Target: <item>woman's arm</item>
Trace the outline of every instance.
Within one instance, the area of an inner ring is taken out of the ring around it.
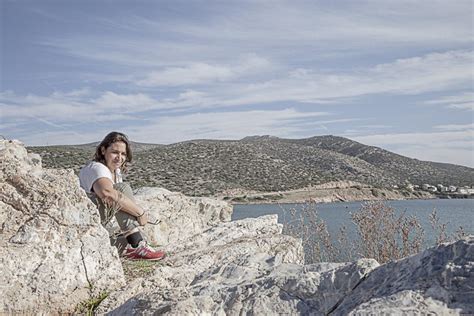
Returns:
[[[96,195],[108,205],[116,204],[119,206],[120,210],[129,214],[136,217],[140,225],[145,225],[148,220],[146,212],[133,201],[129,198],[114,188],[111,180],[107,178],[100,178],[93,183],[93,189]]]

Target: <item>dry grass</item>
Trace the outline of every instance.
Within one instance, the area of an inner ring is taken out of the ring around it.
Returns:
[[[329,233],[326,223],[319,217],[315,203],[309,202],[303,205],[301,210],[292,209],[288,211],[283,209],[284,216],[289,218],[284,218],[285,225],[284,232],[295,237],[302,239],[307,263],[322,262],[339,262],[350,261],[360,258],[373,258],[382,264],[390,261],[399,259],[419,252],[425,244],[425,232],[416,216],[407,216],[403,211],[399,216],[393,208],[380,201],[364,203],[358,212],[351,213],[352,223],[356,226],[357,238],[349,238],[347,227],[342,226],[334,237]],[[436,237],[436,244],[459,239],[467,235],[461,226],[452,236],[448,236],[446,229],[448,223],[441,223],[435,209],[429,217],[431,226]]]
[[[152,275],[157,267],[165,265],[162,261],[138,260],[133,260],[121,259],[123,269],[126,280],[129,281],[139,278],[146,277]]]

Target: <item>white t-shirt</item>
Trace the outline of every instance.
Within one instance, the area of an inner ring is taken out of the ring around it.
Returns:
[[[114,178],[112,172],[108,168],[108,167],[103,164],[95,161],[91,161],[87,164],[80,170],[79,175],[80,185],[87,193],[91,193],[92,188],[94,183],[100,178],[106,178],[110,179],[114,184],[123,182],[121,174],[120,169],[116,169],[115,173],[117,181],[114,183]]]

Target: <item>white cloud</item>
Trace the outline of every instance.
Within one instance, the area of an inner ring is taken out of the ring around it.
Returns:
[[[193,139],[239,139],[251,135],[259,135],[268,134],[283,137],[293,138],[301,134],[308,135],[308,126],[302,123],[313,121],[317,118],[329,115],[325,112],[301,112],[294,109],[289,109],[264,111],[260,110],[225,112],[195,113],[177,116],[163,115],[149,118],[140,125],[132,126],[118,126],[113,128],[125,132],[135,141],[159,143],[171,143]],[[58,129],[56,125],[54,129],[40,133],[23,133],[20,139],[28,145],[62,144],[77,144],[97,141],[100,135],[105,135],[107,131],[104,126],[86,133],[79,133],[66,129]],[[297,121],[299,124],[290,124]]]
[[[89,87],[85,87],[80,89],[69,91],[68,92],[56,91],[51,94],[51,97],[56,99],[67,98],[83,97],[91,95],[92,91]]]
[[[445,130],[449,131],[464,130],[474,130],[474,123],[470,123],[472,124],[458,124],[440,125],[434,126],[435,129]]]
[[[151,108],[158,102],[149,96],[142,93],[134,94],[119,94],[109,91],[107,91],[100,96],[100,97],[92,102],[101,109],[109,109],[114,111],[131,112],[137,112],[145,110]]]
[[[432,148],[424,146],[411,145],[407,145],[407,146],[393,150],[402,155],[413,158],[416,158],[420,160],[429,161],[449,163],[465,166],[469,167],[474,168],[474,154],[472,149],[466,148]]]
[[[98,141],[107,134],[110,130],[107,131],[102,129],[85,132],[78,132],[71,130],[61,130],[56,129],[48,131],[43,131],[40,133],[26,133],[18,139],[28,146],[33,146],[56,145],[60,145],[83,144]],[[120,131],[120,128],[116,129]]]
[[[453,88],[464,87],[472,83],[472,65],[474,61],[473,51],[457,50],[399,59],[367,68],[359,68],[347,70],[319,71],[315,68],[299,68],[283,70],[283,66],[270,63],[267,59],[252,54],[233,64],[188,63],[184,66],[174,67],[166,67],[160,71],[154,71],[138,80],[136,76],[119,76],[115,81],[127,81],[131,84],[136,84],[136,89],[147,87],[180,87],[186,91],[199,84],[199,98],[188,98],[184,100],[180,91],[177,96],[169,96],[162,100],[159,106],[163,108],[226,106],[234,106],[285,101],[326,104],[333,102],[338,99],[350,102],[352,98],[370,94],[417,94],[442,91]],[[447,106],[460,109],[472,109],[472,92],[455,97],[429,101],[426,104],[439,104],[452,100]],[[109,76],[107,80],[115,80]]]
[[[266,111],[260,110],[244,111],[222,112],[198,113],[189,114],[178,116],[161,116],[152,120],[151,124],[133,128],[130,131],[130,136],[139,141],[143,141],[152,139],[156,142],[161,143],[171,143],[184,140],[193,139],[239,139],[251,135],[259,135],[268,134],[281,137],[291,137],[302,132],[303,126],[287,124],[296,121],[300,121],[311,120],[317,117],[328,115],[328,113],[322,112],[300,112],[292,108],[281,110],[270,110]]]
[[[121,95],[110,91],[105,92],[95,99],[89,97],[90,93],[85,93],[80,91],[64,92],[55,92],[47,96],[39,96],[30,94],[25,96],[17,95],[11,92],[0,93],[0,109],[3,119],[10,119],[28,118],[40,120],[54,124],[57,122],[76,122],[86,120],[90,122],[110,121],[120,119],[133,119],[133,114],[160,106],[160,103],[149,96],[141,93],[135,94],[125,94]]]
[[[474,130],[470,124],[466,129],[460,130],[452,129],[453,131],[432,132],[420,133],[406,133],[384,134],[361,136],[351,136],[350,138],[365,144],[382,147],[382,148],[393,151],[400,154],[422,160],[442,162],[449,162],[471,167],[474,167]]]
[[[435,91],[439,91],[470,83],[472,79],[471,65],[474,61],[473,51],[451,51],[443,53],[436,53],[418,57],[399,59],[391,63],[382,64],[365,70],[361,69],[356,71],[341,73],[319,73],[311,69],[299,69],[291,72],[285,77],[257,83],[228,85],[208,94],[221,105],[228,105],[226,106],[284,101],[325,103],[329,100],[340,98],[347,98],[370,94],[416,94]]]
[[[348,125],[351,127],[345,129],[342,134],[346,137],[352,138],[353,136],[355,137],[369,133],[375,134],[380,132],[380,130],[386,130],[387,128],[391,128],[393,127],[388,125],[374,124],[370,124],[368,125]],[[370,118],[365,118],[368,119]]]
[[[474,92],[464,92],[457,95],[446,96],[432,100],[425,101],[424,104],[435,105],[442,105],[447,108],[474,111]],[[473,79],[471,75],[471,84]]]
[[[395,93],[402,94],[419,93],[447,89],[456,85],[468,83],[472,78],[470,65],[474,62],[473,52],[463,51],[450,51],[443,53],[430,54],[420,57],[406,58],[383,64],[365,70],[336,74],[323,74],[310,69],[302,69],[291,71],[286,78],[280,78],[256,83],[234,82],[222,84],[217,88],[213,85],[202,87],[198,90],[192,89],[181,90],[170,96],[159,100],[145,93],[120,94],[110,91],[102,92],[96,98],[89,89],[74,90],[70,92],[55,92],[46,97],[30,94],[23,97],[12,92],[0,93],[0,107],[3,118],[27,117],[31,116],[57,123],[57,121],[79,121],[83,120],[110,121],[119,117],[133,119],[134,114],[153,109],[196,111],[201,108],[220,107],[235,107],[277,102],[303,102],[326,103],[339,99],[345,99],[370,94]],[[253,64],[265,68],[270,65],[265,60],[255,56],[246,56],[231,72],[235,74],[253,71]],[[443,104],[442,102],[459,102],[446,104],[446,106],[472,109],[472,102],[461,103],[473,96],[471,92],[460,95],[446,97],[436,100],[429,100],[429,104]],[[215,77],[215,73],[208,74],[204,71],[189,80],[204,80]],[[186,79],[183,71],[183,77],[175,76],[170,82],[178,82]]]
[[[448,107],[449,108],[457,109],[466,110],[474,111],[474,102],[469,102],[471,103],[465,103],[449,104]]]
[[[270,62],[265,59],[252,54],[244,57],[238,65],[213,65],[205,63],[192,63],[189,65],[181,67],[168,67],[161,71],[154,71],[148,74],[146,78],[137,82],[138,86],[173,86],[205,84],[216,82],[223,82],[233,80],[245,75],[259,72],[269,68],[271,66]]]
[[[14,104],[2,102],[0,104],[0,111],[4,120],[15,118],[24,118],[28,117],[35,118],[41,118],[51,120],[78,120],[87,116],[88,110],[89,106],[70,100],[59,100],[47,97],[29,96],[22,98],[17,99],[25,101],[18,104]],[[94,113],[93,111],[88,113]]]
[[[388,125],[374,124],[370,124],[372,125],[368,125],[358,126],[358,128],[371,129],[384,129],[393,127]]]
[[[386,92],[413,93],[442,90],[460,84],[464,84],[472,82],[472,65],[474,62],[474,56],[473,51],[450,51],[442,53],[431,53],[421,57],[416,57],[399,59],[391,63],[378,65],[369,72],[369,76],[378,79],[388,81],[386,85],[382,80],[381,85]],[[392,85],[391,89],[388,85]]]
[[[138,81],[138,85],[149,86],[176,86],[188,84],[200,84],[217,81],[225,81],[230,79],[235,76],[235,75],[231,69],[227,67],[212,65],[201,63],[195,63],[185,67],[179,67],[167,68],[162,71],[155,71],[149,74],[146,79]]]
[[[474,129],[466,129],[461,131],[444,132],[408,133],[383,134],[353,137],[363,142],[370,143],[384,143],[394,145],[416,144],[431,147],[452,147],[460,144],[474,146]]]
[[[245,74],[253,63],[262,64],[263,69],[268,70],[265,61],[252,60],[235,67],[226,67],[216,71],[212,71],[220,68],[211,68],[189,69],[181,68],[160,74],[155,81],[148,81],[149,85],[185,85],[210,83],[214,81],[222,80],[217,89],[214,84],[201,86],[199,91],[187,89],[177,95],[156,102],[155,107],[160,108],[203,108],[217,106],[224,106],[231,107],[276,102],[294,102],[328,104],[333,103],[338,99],[348,102],[349,99],[368,94],[417,94],[435,91],[440,91],[469,83],[472,78],[470,66],[474,61],[473,51],[449,51],[444,53],[434,53],[423,56],[395,60],[394,62],[377,65],[371,68],[339,73],[320,73],[312,69],[300,69],[291,70],[284,76],[277,76],[273,79],[241,82],[238,77]]]
[[[153,109],[191,111],[214,107],[233,107],[263,104],[274,102],[310,102],[327,104],[339,99],[345,100],[366,94],[417,93],[447,89],[457,84],[469,82],[472,76],[470,66],[473,62],[473,53],[465,51],[451,51],[444,53],[429,54],[424,56],[397,60],[391,63],[386,63],[364,70],[338,74],[325,74],[316,72],[310,69],[291,71],[286,78],[280,78],[257,83],[233,82],[222,84],[217,88],[213,85],[201,87],[199,90],[189,89],[180,90],[173,95],[158,99],[144,93],[119,94],[111,91],[102,92],[95,98],[89,89],[76,90],[69,92],[55,92],[48,96],[39,96],[31,94],[24,96],[17,95],[12,92],[0,93],[0,109],[4,118],[35,117],[56,123],[60,121],[81,121],[85,119],[99,121],[111,121],[115,119],[133,119],[134,114]],[[235,67],[234,73],[252,71],[252,65],[268,66],[266,61],[255,56],[249,56]],[[455,100],[460,101],[469,98],[469,93],[456,97],[448,97],[428,102],[446,102]],[[175,78],[175,83],[186,78]],[[467,107],[473,105],[466,103],[461,103]]]
[[[193,15],[201,18],[189,18],[185,9],[179,16],[167,16],[167,10],[161,10],[152,4],[146,7],[155,14],[149,18],[131,13],[124,19],[120,19],[111,14],[106,17],[92,13],[89,22],[97,26],[95,33],[81,32],[59,37],[46,37],[39,42],[45,46],[66,55],[80,58],[96,60],[106,64],[124,66],[173,68],[194,63],[219,60],[226,64],[237,56],[251,52],[266,53],[279,60],[319,59],[335,55],[354,55],[369,51],[400,51],[417,47],[439,51],[451,47],[468,47],[472,42],[472,2],[458,0],[454,1],[366,1],[348,2],[327,5],[323,2],[299,1],[295,2],[279,1],[247,1],[221,4],[213,2],[206,6],[189,4]]]
[[[445,96],[437,99],[425,101],[424,104],[452,104],[472,102],[474,99],[474,92],[463,92],[463,93],[456,95]]]

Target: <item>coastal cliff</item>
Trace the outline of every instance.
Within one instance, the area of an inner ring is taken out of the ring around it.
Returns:
[[[131,263],[120,259],[116,248],[110,246],[107,231],[101,226],[98,212],[78,185],[78,179],[71,170],[55,170],[43,168],[39,155],[28,154],[21,142],[0,140],[0,221],[1,229],[0,262],[3,270],[0,279],[0,313],[71,313],[92,301],[98,304],[95,313],[116,315],[131,314],[227,315],[254,314],[322,315],[416,313],[453,315],[474,313],[472,285],[474,278],[474,235],[453,243],[440,245],[409,257],[382,265],[370,258],[344,263],[318,263],[305,265],[302,240],[284,235],[275,215],[230,222],[231,206],[226,202],[208,198],[196,198],[159,188],[142,188],[136,192],[136,201],[160,220],[160,224],[147,226],[145,231],[150,241],[159,245],[170,254],[164,261],[151,265],[146,273],[131,277],[123,269]]]

